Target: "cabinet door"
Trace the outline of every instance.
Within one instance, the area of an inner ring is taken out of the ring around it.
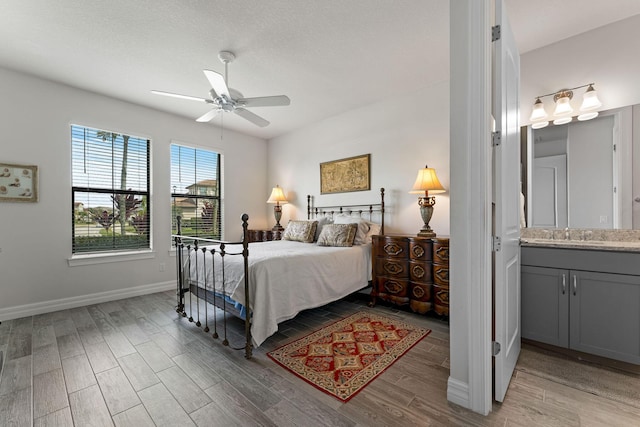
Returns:
[[[528,266],[521,266],[521,315],[522,337],[541,342],[562,347],[569,347],[569,290],[570,279],[568,270]]]
[[[640,277],[625,275],[570,270],[570,347],[573,349],[636,364],[640,364]]]

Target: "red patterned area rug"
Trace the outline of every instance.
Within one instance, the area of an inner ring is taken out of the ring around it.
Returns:
[[[422,339],[429,334],[430,330],[413,326],[403,321],[368,312],[358,312],[268,353],[269,357],[307,382],[344,402],[348,401]]]

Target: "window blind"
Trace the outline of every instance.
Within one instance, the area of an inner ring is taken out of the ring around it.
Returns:
[[[102,252],[150,249],[150,208],[149,199],[150,177],[150,143],[149,139],[114,132],[71,125],[72,162],[73,253]]]
[[[197,237],[221,239],[222,233],[222,211],[220,154],[209,150],[199,149],[177,144],[171,144],[171,202],[172,234],[178,234],[176,217],[181,216],[182,234]]]

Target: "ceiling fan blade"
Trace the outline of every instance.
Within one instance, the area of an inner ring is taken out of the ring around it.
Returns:
[[[150,92],[154,94],[160,95],[178,98],[183,99],[192,100],[206,103],[211,101],[204,98],[195,97],[191,96],[178,94],[168,92],[153,90]]]
[[[235,108],[234,111],[235,113],[249,121],[260,127],[264,127],[269,126],[270,122],[263,118],[243,108]]]
[[[203,70],[204,73],[217,96],[225,96],[230,99],[229,91],[224,77],[220,74],[214,71],[208,70]]]
[[[236,101],[245,107],[256,107],[279,106],[285,106],[290,105],[290,99],[284,95],[278,96],[255,97],[251,98],[241,98]]]
[[[195,120],[198,122],[208,122],[212,120],[218,113],[220,111],[217,109],[213,109],[211,110]]]

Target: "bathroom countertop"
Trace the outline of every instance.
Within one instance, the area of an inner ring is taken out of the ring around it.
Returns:
[[[640,252],[640,241],[612,241],[590,240],[571,240],[551,239],[529,238],[521,238],[521,245],[531,247],[542,247],[591,250],[610,251],[633,252]]]

